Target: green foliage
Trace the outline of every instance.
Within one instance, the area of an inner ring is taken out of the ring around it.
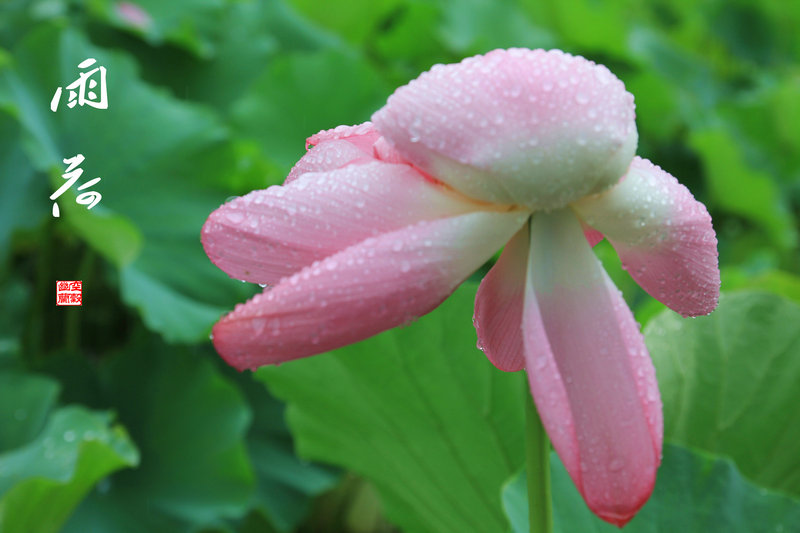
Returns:
[[[742,477],[731,461],[702,454],[674,445],[666,445],[654,493],[641,510],[623,530],[627,533],[671,533],[677,531],[691,533],[766,533],[793,531],[800,522],[800,502],[773,492],[766,491]],[[552,453],[551,464],[555,533],[612,533],[620,530],[616,527],[602,521],[589,511],[556,454]],[[509,480],[503,491],[503,503],[514,533],[528,533],[527,490],[524,470]]]
[[[755,487],[775,489],[800,498],[800,470],[796,450],[800,257],[797,250],[800,207],[800,33],[800,4],[779,0],[594,1],[486,0],[433,1],[187,0],[11,0],[0,3],[0,322],[0,531],[14,533],[36,531],[193,532],[394,531],[381,514],[405,531],[506,531],[499,487],[521,464],[521,376],[497,373],[474,347],[470,286],[421,322],[321,357],[241,376],[222,368],[207,339],[214,320],[259,289],[229,278],[209,262],[200,245],[199,232],[208,214],[228,198],[281,182],[304,149],[304,139],[322,129],[366,121],[395,88],[432,66],[504,46],[558,47],[610,66],[636,97],[640,152],[677,177],[710,209],[718,233],[725,296],[716,314],[692,320],[677,319],[632,282],[607,242],[595,249],[642,324],[658,369],[668,439],[716,456],[668,447],[654,498],[630,527],[650,531],[735,527],[797,529],[796,503]],[[77,64],[89,56],[108,69],[109,109],[66,108],[66,92],[56,113],[48,109],[54,91],[77,78]],[[76,204],[74,188],[58,199],[61,217],[54,220],[49,195],[63,182],[64,158],[85,155],[83,183],[97,176],[102,200],[92,211]],[[560,471],[558,517],[564,531],[600,531]],[[70,309],[53,306],[53,283],[70,279],[84,280],[84,306]],[[293,437],[302,456],[356,472],[368,481],[297,458]],[[729,510],[741,505],[742,521],[726,522]],[[289,404],[288,430],[282,403],[262,383]]]
[[[53,406],[59,391],[59,382],[41,376],[21,374],[16,372],[5,372],[0,375],[0,417],[4,422],[0,429],[0,451],[12,450],[29,442],[41,431],[45,424],[46,418]]]
[[[304,154],[304,142],[297,142],[333,124],[357,124],[368,120],[372,111],[380,107],[388,91],[381,83],[375,72],[364,59],[344,52],[327,50],[313,53],[286,54],[274,60],[233,109],[234,121],[239,130],[257,140],[267,154],[288,170]],[[264,124],[280,125],[274,128],[265,128]]]
[[[111,414],[102,412],[92,412],[82,407],[70,406],[58,409],[49,414],[59,386],[51,380],[31,375],[1,374],[0,381],[3,386],[3,412],[13,405],[14,413],[2,412],[4,419],[15,421],[3,430],[2,449],[8,450],[0,455],[0,530],[12,532],[35,531],[45,533],[59,531],[62,524],[95,483],[117,469],[138,465],[138,453],[122,426],[111,425]],[[8,401],[12,393],[16,398],[13,403]]]
[[[476,287],[467,285],[458,290],[439,309],[409,327],[392,330],[332,354],[258,371],[258,377],[289,405],[288,418],[301,455],[344,466],[370,479],[380,492],[388,517],[407,532],[502,531],[505,527],[499,496],[500,484],[521,465],[523,440],[523,375],[497,372],[475,347],[475,334],[470,321]]]
[[[647,342],[655,363],[664,405],[665,437],[676,442],[733,458],[742,473],[762,486],[784,491],[800,498],[800,459],[793,444],[800,440],[800,415],[796,408],[800,399],[800,391],[796,386],[800,377],[800,305],[777,296],[765,293],[742,292],[724,295],[717,310],[709,316],[687,321],[667,312],[650,321],[646,330]]]
[[[695,130],[690,138],[690,142],[702,155],[702,162],[707,175],[711,193],[720,207],[749,219],[761,226],[770,238],[781,247],[792,248],[797,244],[797,231],[792,218],[789,214],[779,193],[779,187],[764,173],[748,169],[739,153],[731,136],[721,128],[704,130]]]

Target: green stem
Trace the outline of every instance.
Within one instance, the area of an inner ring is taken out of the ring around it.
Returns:
[[[526,398],[526,462],[530,533],[553,533],[553,522],[550,481],[549,454],[549,441],[528,388],[528,382],[526,378],[524,394]]]

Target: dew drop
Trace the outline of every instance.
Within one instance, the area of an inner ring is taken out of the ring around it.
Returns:
[[[244,219],[244,214],[239,211],[229,211],[225,214],[228,221],[234,224],[240,224]]]
[[[618,457],[616,458],[615,458],[609,463],[608,467],[609,471],[613,472],[617,472],[621,470],[622,470],[625,465],[625,464],[624,460]]]
[[[266,325],[266,319],[262,317],[256,317],[251,320],[251,326],[255,334],[258,335],[263,331]]]

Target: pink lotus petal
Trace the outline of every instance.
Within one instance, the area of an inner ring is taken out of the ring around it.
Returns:
[[[661,404],[653,367],[637,325],[629,309],[587,244],[579,223],[569,209],[546,214],[536,214],[531,225],[531,250],[523,316],[526,365],[534,399],[549,436],[574,482],[592,511],[605,520],[623,526],[647,500],[653,488],[662,445],[662,423]]]
[[[685,317],[708,314],[716,307],[719,298],[720,278],[718,263],[717,241],[710,217],[705,207],[694,199],[690,192],[672,176],[647,160],[636,157],[625,178],[615,187],[605,193],[576,202],[573,207],[589,224],[604,233],[620,256],[623,266],[648,293]]]
[[[628,167],[635,152],[638,137],[635,127],[633,97],[608,69],[585,59],[557,51],[513,49],[498,50],[451,65],[438,65],[394,93],[386,105],[371,117],[375,127],[410,162],[466,195],[489,202],[525,206],[532,209],[551,209],[561,207],[588,194],[600,192],[617,183]]]
[[[229,364],[240,369],[278,363],[319,353],[361,340],[385,330],[410,321],[434,309],[467,277],[486,260],[523,224],[527,217],[524,213],[483,211],[417,224],[364,241],[308,267],[240,306],[217,323],[213,330],[213,341],[217,350]]]
[[[308,138],[306,142],[306,149],[310,146],[317,146],[325,142],[342,139],[352,143],[358,146],[365,151],[369,151],[379,136],[376,131],[372,123],[368,121],[354,126],[341,125],[329,130],[322,130]]]
[[[339,169],[350,163],[362,163],[369,162],[375,159],[373,147],[380,136],[369,121],[356,126],[340,126],[334,129],[322,131],[308,138],[306,142],[307,153],[294,165],[286,179],[284,184],[288,184],[304,173],[313,172],[321,172]],[[308,149],[311,144],[312,148]]]
[[[477,332],[479,348],[483,350],[491,362],[500,370],[510,372],[518,371],[525,367],[524,351],[522,340],[522,324],[523,302],[528,257],[529,235],[527,224],[518,232],[506,246],[497,262],[482,280],[476,296],[474,317],[473,321]]]
[[[206,253],[214,264],[235,278],[258,283],[275,284],[282,278],[365,239],[396,230],[423,220],[432,220],[473,211],[482,207],[469,200],[429,181],[409,166],[374,161],[360,165],[351,165],[329,172],[305,174],[288,184],[254,192],[224,204],[210,215],[203,228],[201,237]]]
[[[604,235],[590,226],[584,224],[583,227],[584,234],[586,239],[593,248],[595,246],[604,239]]]

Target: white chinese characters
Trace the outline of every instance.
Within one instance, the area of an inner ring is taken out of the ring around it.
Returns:
[[[60,218],[60,210],[58,205],[55,200],[74,185],[84,172],[79,166],[85,159],[82,154],[77,154],[76,156],[62,160],[68,165],[66,172],[61,175],[67,181],[49,197],[54,201],[52,211],[53,217]],[[93,208],[102,199],[102,195],[96,191],[87,191],[78,195],[76,199],[76,203],[87,206],[87,210]],[[78,191],[90,188],[102,179],[98,177],[85,183],[78,187]]]
[[[82,106],[87,105],[99,109],[108,109],[108,104],[106,82],[106,68],[102,66],[80,73],[78,79],[65,87],[69,92],[68,108],[73,108],[76,104]],[[59,104],[63,87],[58,87],[51,101],[50,106],[51,111],[56,112]],[[77,65],[81,69],[86,69],[96,63],[95,58],[88,58]],[[99,83],[99,98],[96,91]]]

